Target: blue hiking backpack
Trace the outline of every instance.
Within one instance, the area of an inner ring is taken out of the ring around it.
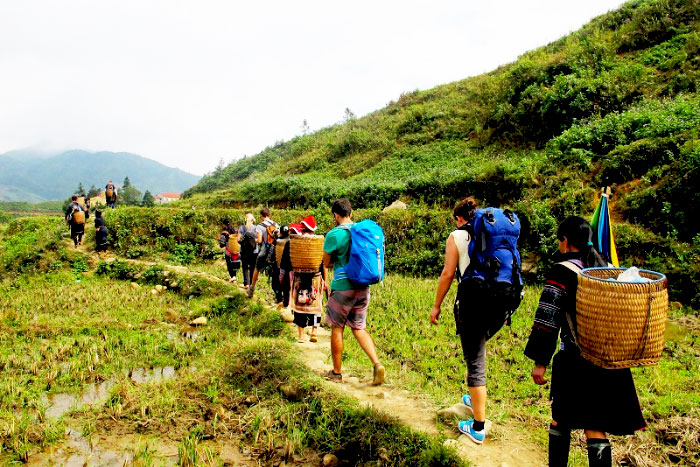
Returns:
[[[462,317],[469,313],[470,324],[479,323],[486,334],[487,338],[493,336],[505,323],[510,324],[510,317],[519,306],[522,296],[523,285],[521,273],[521,260],[517,245],[521,228],[520,222],[516,214],[510,211],[493,208],[485,208],[476,211],[468,229],[472,237],[469,246],[470,263],[459,283],[458,294]]]
[[[378,283],[384,279],[385,236],[380,226],[371,220],[364,220],[358,223],[340,227],[349,230],[351,238],[350,254],[348,263],[343,267],[336,269],[335,274],[336,279],[346,278],[355,284],[362,286],[367,286]]]

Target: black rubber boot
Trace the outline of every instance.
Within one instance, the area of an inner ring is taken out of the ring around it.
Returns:
[[[589,467],[612,467],[612,452],[610,443],[607,438],[591,438],[587,440],[587,447],[589,462]]]
[[[562,427],[550,425],[549,434],[549,467],[566,467],[568,463],[571,436],[569,429]]]

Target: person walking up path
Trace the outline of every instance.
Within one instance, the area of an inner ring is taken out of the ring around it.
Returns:
[[[243,279],[243,284],[239,286],[244,289],[248,289],[251,283],[254,272],[258,252],[257,239],[257,228],[255,225],[255,219],[252,213],[247,213],[245,217],[245,224],[240,227],[238,231],[237,238],[241,248],[240,252],[241,256]]]
[[[253,296],[260,272],[267,269],[270,264],[270,253],[274,245],[273,233],[279,229],[279,225],[275,221],[270,218],[270,212],[269,208],[265,207],[261,209],[260,214],[262,221],[257,227],[257,244],[259,249],[251,282],[247,292],[249,299]],[[276,295],[277,303],[281,302],[279,282],[279,278],[272,274],[272,288]],[[273,263],[275,258],[272,258]]]
[[[565,467],[568,463],[572,429],[583,429],[587,442],[589,467],[610,467],[612,463],[612,449],[606,433],[617,435],[628,435],[646,427],[646,422],[641,411],[632,374],[630,369],[603,369],[584,359],[575,339],[576,319],[576,298],[579,271],[584,268],[608,266],[592,245],[593,232],[587,221],[581,217],[571,216],[561,223],[557,231],[559,255],[545,283],[535,315],[531,333],[525,349],[525,356],[535,361],[531,374],[533,381],[539,385],[547,384],[546,369],[552,360],[550,398],[552,402],[552,420],[549,431],[549,467]],[[555,353],[560,335],[559,352]]]
[[[73,195],[65,213],[65,218],[70,227],[71,235],[75,247],[82,244],[82,238],[84,234],[86,215],[85,211],[81,204],[78,201],[78,196]]]
[[[462,402],[473,411],[474,420],[460,423],[460,430],[477,444],[483,443],[485,436],[486,408],[487,397],[486,382],[486,361],[485,357],[487,336],[484,329],[472,320],[469,322],[465,304],[460,308],[459,299],[454,303],[454,311],[457,330],[460,339],[467,368],[467,383],[469,394],[464,396]],[[478,206],[474,198],[468,197],[457,204],[452,212],[457,228],[448,236],[443,270],[439,278],[435,301],[430,315],[431,323],[437,326],[441,310],[441,305],[452,284],[456,272],[462,278],[470,264],[469,245],[471,238],[468,226]],[[476,304],[479,297],[473,297]],[[487,312],[483,309],[476,312]]]
[[[105,200],[108,208],[113,209],[117,200],[117,191],[116,187],[111,179],[105,187]]]
[[[234,228],[230,224],[228,220],[223,220],[223,227],[219,239],[219,246],[225,249],[225,259],[230,282],[236,282],[237,272],[241,265],[240,245],[238,241],[238,235]]]
[[[95,213],[95,217],[94,222],[95,230],[96,250],[95,250],[98,254],[107,250],[108,235],[108,231],[106,227],[104,219],[102,216],[102,210],[97,209]]]
[[[346,326],[350,327],[357,341],[370,360],[373,365],[373,385],[383,384],[385,377],[385,368],[379,361],[374,343],[366,328],[366,318],[370,300],[370,294],[369,287],[359,286],[347,279],[339,278],[334,278],[326,309],[326,320],[332,328],[331,341],[331,348],[333,367],[325,377],[333,381],[342,382],[342,357],[344,345],[344,330]],[[332,204],[332,214],[338,226],[330,231],[326,236],[323,249],[323,263],[326,268],[333,268],[335,273],[349,262],[351,243],[351,237],[348,227],[353,224],[351,204],[345,199],[339,199]]]

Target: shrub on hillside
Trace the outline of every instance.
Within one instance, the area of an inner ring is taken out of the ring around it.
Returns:
[[[7,273],[21,273],[45,271],[59,265],[68,264],[73,262],[77,253],[69,252],[62,243],[63,236],[67,229],[63,220],[59,218],[36,217],[38,218],[22,218],[11,221],[2,235],[0,245],[0,271]]]

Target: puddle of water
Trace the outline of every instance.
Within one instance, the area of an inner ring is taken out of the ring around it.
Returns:
[[[185,340],[189,340],[193,341],[197,340],[200,336],[200,331],[196,328],[191,326],[183,329],[180,334]]]
[[[104,404],[109,395],[109,391],[114,384],[114,381],[106,381],[99,384],[92,383],[85,386],[85,391],[80,395],[61,393],[45,395],[42,400],[49,405],[45,413],[46,418],[58,418],[72,410],[77,409],[83,406],[98,406]]]
[[[157,461],[157,465],[175,466],[178,460],[177,451],[177,445],[169,441],[157,440],[146,442],[139,437],[132,435],[88,439],[82,436],[79,431],[68,428],[66,432],[66,441],[59,446],[47,448],[40,452],[29,457],[27,465],[32,466],[57,465],[68,467],[99,466],[110,467],[120,467],[131,464],[134,460],[136,450],[146,446]]]
[[[193,342],[199,339],[202,335],[201,330],[191,326],[183,328],[180,332],[176,332],[172,330],[168,330],[167,337],[172,341],[178,341],[182,343],[189,342]]]
[[[154,383],[159,383],[174,378],[176,374],[174,367],[170,366],[165,367],[159,367],[148,370],[143,368],[133,369],[129,371],[129,376],[132,381],[137,384]]]
[[[42,400],[48,407],[45,412],[45,416],[50,419],[55,419],[60,417],[73,410],[79,409],[83,407],[98,407],[103,405],[108,399],[110,389],[117,383],[114,379],[97,384],[89,384],[85,386],[85,391],[79,395],[64,393],[48,394],[42,395]],[[124,374],[130,378],[135,384],[158,383],[177,377],[175,368],[171,366],[148,369],[140,368],[129,370],[125,370]]]

